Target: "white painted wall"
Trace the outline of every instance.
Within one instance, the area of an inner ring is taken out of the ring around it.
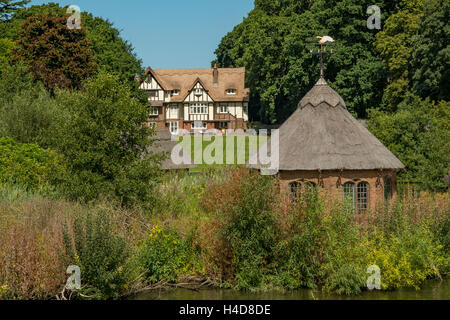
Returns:
[[[187,97],[186,96],[185,102],[213,102],[213,99],[209,96],[200,83],[197,83]],[[196,95],[195,93],[196,89],[200,89],[202,90],[202,94],[200,95]]]
[[[158,95],[155,97],[149,97],[148,100],[151,101],[163,101],[164,99],[164,90],[163,90],[152,76],[148,76],[150,77],[140,85],[140,89],[148,91],[151,90],[156,90],[158,91]]]

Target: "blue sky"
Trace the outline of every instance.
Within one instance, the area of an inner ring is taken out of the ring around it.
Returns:
[[[82,11],[87,11],[97,16],[109,19],[121,32],[121,36],[132,44],[138,57],[142,59],[144,67],[161,68],[209,68],[211,60],[215,58],[214,52],[222,37],[232,30],[234,26],[240,23],[254,7],[253,0],[118,0],[72,0],[52,1],[32,0],[30,6],[50,2],[55,2],[63,5],[78,5]]]

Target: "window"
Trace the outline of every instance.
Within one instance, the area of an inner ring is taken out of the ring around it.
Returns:
[[[172,96],[178,96],[179,94],[179,90],[175,89],[176,90],[172,90],[171,93]]]
[[[304,183],[304,187],[302,191],[304,191],[301,193],[304,193],[308,199],[313,199],[316,195],[317,197],[317,186],[315,183],[308,181]]]
[[[358,213],[361,213],[367,210],[368,206],[369,190],[369,186],[367,182],[360,182],[357,186],[357,205]]]
[[[227,129],[228,127],[228,123],[226,122],[219,122],[219,128],[223,129]]]
[[[175,135],[178,134],[178,122],[176,121],[172,121],[174,122],[169,122],[170,124],[170,132]]]
[[[301,196],[302,192],[302,186],[300,182],[296,181],[289,184],[289,190],[291,195],[293,199],[297,199]]]
[[[148,125],[149,123],[149,128],[155,130],[156,128],[156,122],[149,122]]]
[[[226,93],[228,94],[226,95],[236,95],[236,89],[227,89]]]
[[[225,104],[221,104],[218,109],[219,109],[218,113],[225,114],[223,113],[228,113],[228,106]]]
[[[200,88],[196,88],[194,92],[194,94],[198,96],[202,95],[203,91],[204,90]]]
[[[307,181],[302,184],[301,182],[296,181],[289,184],[289,186],[290,192],[292,197],[296,199],[306,196],[306,200],[309,199],[313,199],[317,194],[317,186],[314,182]]]
[[[190,114],[208,114],[208,108],[206,104],[197,103],[195,104],[190,104]]]
[[[248,106],[244,106],[243,109],[244,113],[248,114]]]
[[[348,182],[343,185],[343,197],[344,203],[350,205],[353,211],[355,207],[355,184],[351,182]]]
[[[178,113],[179,109],[177,104],[170,104],[168,108],[168,118],[171,119],[177,119],[179,118]]]
[[[151,107],[150,110],[150,116],[158,116],[159,112],[157,107]]]
[[[206,129],[207,127],[207,126],[206,122],[198,121],[194,121],[192,124],[192,129]]]
[[[386,203],[390,201],[392,197],[392,181],[390,177],[387,176],[383,178],[384,182],[384,198],[386,202]]]
[[[151,98],[157,98],[159,97],[158,90],[149,90],[148,92],[148,96]]]

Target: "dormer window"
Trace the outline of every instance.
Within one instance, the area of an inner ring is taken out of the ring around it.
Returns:
[[[198,96],[202,95],[203,91],[204,90],[200,88],[196,88],[194,92],[194,94]]]
[[[178,96],[179,94],[179,90],[177,89],[173,90],[171,92],[172,97],[173,96]]]
[[[226,93],[228,94],[226,95],[236,95],[236,89],[227,89]]]

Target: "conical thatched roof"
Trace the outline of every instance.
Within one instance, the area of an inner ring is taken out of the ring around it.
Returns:
[[[347,111],[345,103],[338,93],[328,86],[322,77],[300,102],[296,110],[279,129],[279,170],[337,170],[341,169],[354,170],[381,169],[397,169],[404,168],[403,164],[371,133]],[[258,165],[249,165],[249,167],[258,168]],[[270,139],[268,143],[270,148]]]

